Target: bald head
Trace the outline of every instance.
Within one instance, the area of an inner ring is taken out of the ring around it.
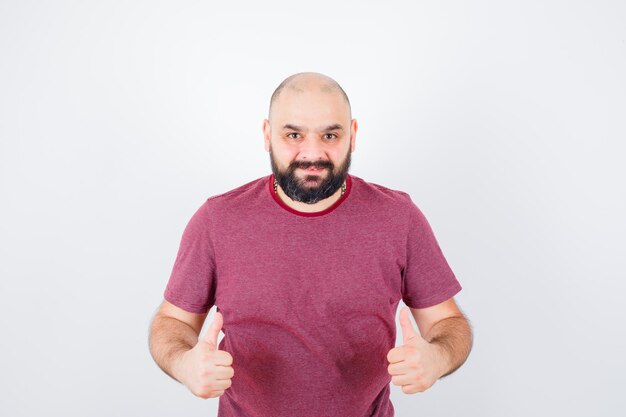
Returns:
[[[292,75],[283,80],[271,96],[268,119],[271,120],[272,110],[276,102],[282,94],[301,94],[308,91],[316,91],[331,94],[340,94],[347,104],[349,113],[351,119],[351,106],[347,95],[340,85],[333,79],[323,74],[315,72],[301,72]]]

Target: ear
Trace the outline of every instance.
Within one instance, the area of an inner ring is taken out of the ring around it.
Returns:
[[[268,119],[264,119],[263,121],[262,130],[264,138],[264,147],[267,153],[270,151],[270,141],[271,135],[270,128],[270,124]]]
[[[351,123],[350,132],[350,142],[351,152],[353,152],[355,148],[356,133],[358,128],[357,120],[356,119],[352,119]]]

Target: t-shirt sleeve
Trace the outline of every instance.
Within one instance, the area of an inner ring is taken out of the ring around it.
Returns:
[[[216,272],[213,246],[210,235],[210,228],[208,202],[206,201],[193,215],[184,229],[172,271],[164,293],[165,300],[189,312],[196,313],[205,313],[215,304]]]
[[[409,207],[406,263],[402,273],[402,298],[404,303],[411,308],[424,308],[438,304],[452,297],[459,292],[462,288],[456,277],[444,256],[430,225],[422,212],[409,197],[410,203]]]

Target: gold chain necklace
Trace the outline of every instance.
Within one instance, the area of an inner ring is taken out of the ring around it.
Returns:
[[[346,190],[346,181],[344,181],[341,187],[341,196],[343,196]],[[274,191],[277,195],[277,191],[278,183],[276,179],[277,178],[274,178],[273,189],[274,187]]]

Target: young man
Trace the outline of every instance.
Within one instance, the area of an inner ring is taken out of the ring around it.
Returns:
[[[263,123],[265,150],[269,151],[272,173],[222,194],[208,198],[193,215],[183,233],[178,254],[164,294],[164,300],[151,325],[150,350],[160,368],[202,398],[219,397],[219,417],[322,417],[393,417],[389,382],[402,387],[404,394],[420,393],[464,364],[472,345],[472,329],[452,297],[462,289],[438,245],[429,223],[408,194],[368,182],[348,173],[357,130],[347,95],[333,79],[318,73],[297,73],[284,80],[271,97],[269,117]],[[408,307],[399,312],[404,344],[394,348],[396,338],[395,315],[401,298]],[[215,319],[204,337],[198,337],[208,311],[216,304]],[[419,328],[417,332],[409,319],[409,309]],[[225,336],[216,347],[220,329]]]

